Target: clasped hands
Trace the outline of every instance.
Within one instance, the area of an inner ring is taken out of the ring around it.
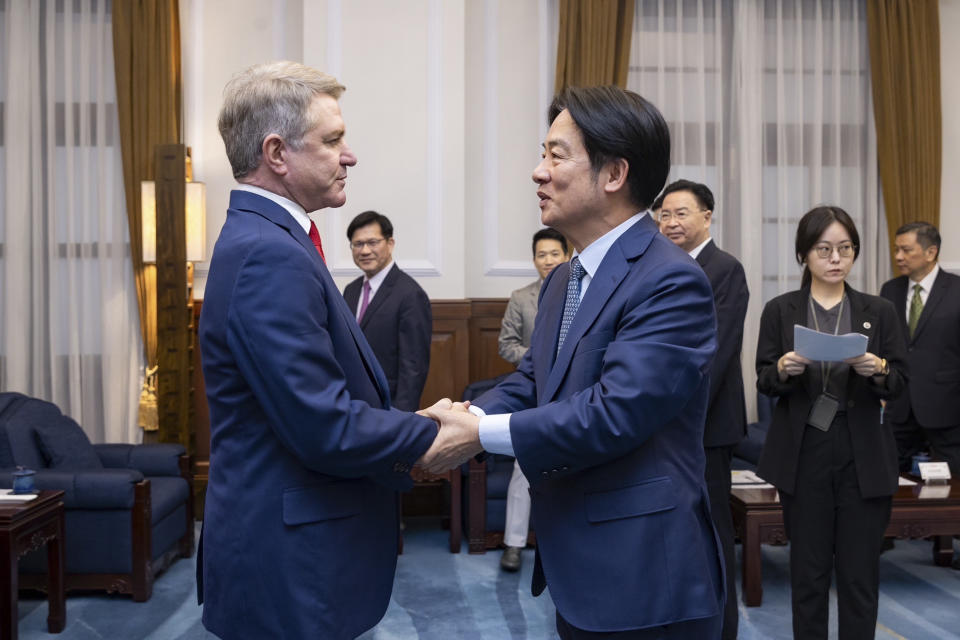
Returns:
[[[777,363],[777,369],[780,379],[785,382],[788,377],[800,375],[808,365],[812,364],[812,360],[791,351],[781,356]],[[842,361],[851,366],[859,375],[867,377],[879,374],[884,370],[881,358],[869,352]]]
[[[443,398],[432,406],[418,411],[418,414],[435,420],[439,426],[436,438],[427,451],[416,463],[430,473],[443,473],[457,467],[483,451],[479,436],[479,417],[468,412],[469,402],[453,402],[447,398]]]

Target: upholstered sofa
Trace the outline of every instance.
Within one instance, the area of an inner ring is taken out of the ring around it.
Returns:
[[[758,421],[748,424],[746,436],[734,449],[731,465],[732,469],[747,470],[755,470],[772,420],[773,409],[776,403],[776,398],[757,392],[757,399]]]
[[[501,544],[505,525],[506,500],[509,483],[513,471],[514,457],[494,454],[485,456],[484,461],[471,460],[462,466],[461,471],[464,477],[462,481],[464,525],[467,534],[469,553],[484,553],[488,549],[496,548]],[[462,395],[462,400],[472,400],[494,386],[509,374],[505,374],[494,378],[482,380],[469,384]],[[531,532],[530,540],[535,542],[535,536]]]
[[[67,590],[100,590],[131,594],[136,602],[150,599],[154,577],[178,557],[190,557],[194,546],[192,483],[189,460],[182,446],[174,444],[92,444],[78,424],[51,403],[17,393],[0,393],[0,487],[12,487],[12,471],[17,467],[34,469],[36,489],[64,490],[65,520],[65,581]],[[46,554],[41,551],[20,558],[21,587],[45,589]]]

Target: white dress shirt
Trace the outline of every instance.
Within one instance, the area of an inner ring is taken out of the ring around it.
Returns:
[[[282,207],[290,213],[307,234],[309,234],[311,220],[307,215],[304,209],[298,204],[284,197],[259,187],[246,184],[238,184],[236,189],[253,193],[269,199]]]
[[[699,254],[704,248],[712,239],[710,236],[699,245],[687,253],[691,256],[690,257],[696,260]]]
[[[580,253],[575,253],[586,272],[581,282],[580,299],[582,301],[592,279],[613,243],[632,226],[648,213],[642,211],[632,216],[590,244]],[[491,453],[515,456],[509,427],[511,414],[498,414],[486,415],[481,408],[471,404],[469,410],[480,417],[479,430],[479,438],[484,449]]]

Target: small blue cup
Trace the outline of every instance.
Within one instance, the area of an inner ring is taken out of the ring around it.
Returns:
[[[912,475],[919,477],[921,476],[919,465],[919,463],[924,462],[930,462],[931,458],[929,455],[920,453],[912,456],[912,469],[911,471]]]
[[[13,483],[12,494],[22,494],[33,493],[35,486],[34,481],[35,471],[21,468],[13,472]]]

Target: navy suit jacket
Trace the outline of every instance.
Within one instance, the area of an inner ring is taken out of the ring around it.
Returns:
[[[735,257],[720,249],[712,240],[701,250],[696,259],[709,279],[713,293],[717,317],[717,352],[710,370],[710,391],[704,437],[704,446],[715,447],[737,445],[746,432],[746,415],[741,358],[745,315],[747,311],[749,292],[743,267]]]
[[[308,236],[287,211],[265,197],[239,190],[232,192],[227,217],[213,253],[200,322],[200,344],[211,423],[211,458],[198,571],[198,592],[204,603],[203,624],[223,638],[353,638],[379,621],[389,602],[396,561],[398,529],[396,490],[411,487],[410,467],[426,450],[436,434],[436,424],[424,417],[392,410],[386,380],[370,348]]]
[[[537,532],[537,558],[533,580],[533,594],[539,594],[547,584],[558,611],[574,626],[591,631],[629,630],[718,615],[723,590],[722,563],[710,515],[704,477],[703,427],[709,389],[708,369],[716,347],[714,305],[710,285],[700,266],[662,235],[648,215],[629,228],[610,248],[589,285],[561,350],[555,355],[570,265],[557,265],[543,285],[530,348],[516,372],[474,402],[488,414],[510,412],[510,432],[517,459],[531,484],[533,525]]]
[[[359,325],[385,373],[394,407],[406,411],[415,411],[421,408],[421,396],[429,368],[432,327],[432,313],[429,298],[417,282],[393,264],[371,301]],[[349,283],[344,290],[344,297],[355,318],[357,312],[364,278],[360,277]]]
[[[904,335],[907,341],[907,364],[910,377],[906,392],[888,403],[885,412],[891,421],[901,423],[907,422],[911,407],[918,423],[926,428],[946,428],[960,425],[960,276],[944,271],[942,267],[930,290],[913,337],[908,331],[906,313],[907,295],[913,296],[907,275],[892,279],[883,285],[880,295],[893,303]]]

